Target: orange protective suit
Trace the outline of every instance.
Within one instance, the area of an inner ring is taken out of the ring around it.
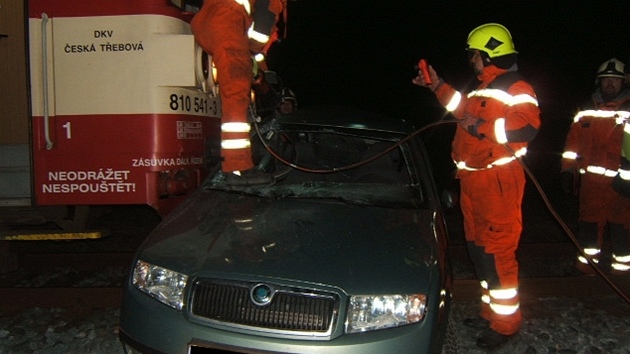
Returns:
[[[458,169],[461,191],[461,207],[464,218],[464,230],[469,253],[482,287],[482,302],[480,315],[490,321],[490,327],[498,333],[509,335],[518,332],[522,320],[518,292],[518,265],[515,254],[522,229],[521,206],[525,183],[524,170],[514,156],[521,156],[525,154],[527,144],[534,138],[540,125],[540,113],[535,93],[531,86],[515,72],[489,65],[485,67],[478,78],[481,82],[477,89],[464,96],[448,84],[441,84],[435,91],[437,98],[458,120],[473,117],[480,118],[475,125],[466,129],[458,125],[452,145],[452,156]]]
[[[277,29],[275,25],[284,8],[284,2],[280,0],[206,0],[202,8],[191,21],[191,28],[196,40],[203,49],[210,54],[217,69],[217,78],[222,108],[222,168],[223,172],[244,171],[253,167],[247,110],[250,103],[250,93],[253,76],[252,55],[261,51],[266,43],[259,40],[263,38],[270,38]],[[259,36],[251,36],[253,32]]]
[[[612,265],[613,269],[619,266],[626,268],[630,265],[630,237],[628,231],[630,220],[630,199],[619,195],[613,188],[612,183],[619,170],[620,165],[625,118],[630,110],[630,90],[622,90],[614,101],[604,102],[598,89],[585,109],[577,113],[567,136],[562,162],[562,171],[569,172],[576,171],[580,173],[579,201],[579,223],[578,238],[583,248],[583,252],[590,256],[594,262],[598,262],[607,226],[611,234],[613,258]],[[584,264],[588,263],[580,254],[577,259]]]

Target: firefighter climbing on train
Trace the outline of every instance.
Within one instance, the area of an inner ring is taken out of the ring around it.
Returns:
[[[591,258],[592,262],[596,264],[600,261],[603,241],[606,234],[610,235],[612,251],[611,271],[630,274],[630,236],[628,228],[630,221],[630,198],[621,195],[615,191],[612,185],[614,179],[619,173],[624,129],[630,117],[630,91],[626,86],[624,68],[625,64],[614,57],[601,64],[597,71],[596,78],[597,87],[589,102],[579,109],[574,118],[567,136],[562,161],[563,186],[576,184],[570,177],[579,176],[579,209],[577,238],[585,255]],[[580,251],[576,265],[583,273],[595,273],[586,259]]]
[[[480,82],[477,88],[467,93],[460,92],[440,78],[432,66],[428,65],[427,76],[420,71],[412,83],[430,89],[458,122],[452,146],[451,156],[454,160],[461,189],[460,204],[464,219],[464,230],[468,251],[481,286],[481,302],[479,316],[466,319],[463,324],[482,330],[477,340],[477,346],[490,350],[497,349],[511,340],[520,329],[522,318],[519,299],[518,265],[515,254],[522,230],[521,205],[526,181],[524,170],[517,158],[525,155],[528,144],[536,135],[540,125],[540,113],[536,95],[532,87],[517,73],[517,55],[510,31],[500,24],[488,23],[471,30],[467,40],[468,61]]]
[[[277,37],[277,25],[281,14],[285,13],[286,0],[205,0],[201,9],[191,21],[191,28],[196,40],[203,49],[210,54],[217,69],[217,79],[220,86],[219,92],[222,106],[221,143],[222,171],[228,184],[256,184],[273,182],[273,177],[254,169],[250,138],[250,123],[247,118],[250,101],[251,86],[255,75],[254,68],[265,69],[264,56],[270,45]],[[257,63],[253,62],[254,57]]]

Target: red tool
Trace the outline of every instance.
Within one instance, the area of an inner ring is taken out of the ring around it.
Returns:
[[[420,59],[418,65],[418,67],[421,71],[424,77],[425,83],[425,84],[430,85],[432,84],[432,81],[429,74],[428,65],[427,61],[424,59]]]

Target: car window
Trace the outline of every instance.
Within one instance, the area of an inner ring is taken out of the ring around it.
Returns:
[[[418,177],[412,178],[413,164],[408,163],[410,154],[405,152],[407,145],[397,146],[395,142],[359,136],[344,135],[328,132],[275,132],[273,136],[264,138],[264,143],[259,139],[254,145],[255,159],[260,169],[278,176],[275,184],[268,186],[238,187],[226,186],[219,183],[212,184],[211,189],[225,189],[274,198],[312,198],[336,200],[349,203],[393,207],[413,207],[423,203],[423,198],[419,186],[411,181],[417,181]]]

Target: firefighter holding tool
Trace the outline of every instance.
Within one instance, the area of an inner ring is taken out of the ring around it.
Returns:
[[[481,286],[481,303],[479,317],[465,319],[464,325],[482,330],[477,340],[477,346],[489,350],[494,350],[504,345],[518,333],[522,321],[519,297],[518,265],[515,254],[522,230],[521,206],[526,181],[523,167],[517,159],[525,155],[528,144],[537,134],[540,124],[540,113],[536,95],[532,87],[517,73],[517,55],[510,31],[500,24],[488,23],[471,30],[467,40],[468,60],[480,83],[476,89],[467,93],[459,92],[440,78],[432,66],[428,65],[424,74],[420,63],[418,76],[411,81],[415,84],[430,89],[458,122],[453,142],[451,155],[456,165],[461,189],[460,204],[464,219],[464,232],[469,255]]]
[[[228,183],[243,185],[273,183],[273,177],[255,169],[252,157],[250,134],[250,123],[247,118],[254,67],[253,58],[259,61],[258,66],[265,68],[263,57],[271,42],[277,38],[277,23],[286,6],[285,0],[206,0],[201,9],[191,21],[191,28],[196,40],[203,49],[210,54],[217,69],[217,77],[220,87],[219,93],[222,107],[221,142],[222,171]]]

